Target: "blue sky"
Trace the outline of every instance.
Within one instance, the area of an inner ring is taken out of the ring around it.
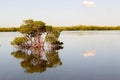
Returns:
[[[81,25],[109,25],[107,26],[116,25],[120,25],[120,4],[119,6],[120,0],[0,0],[0,27],[8,27],[19,26],[21,25],[23,20],[29,19],[40,20],[44,21],[46,24],[56,26],[64,26]]]

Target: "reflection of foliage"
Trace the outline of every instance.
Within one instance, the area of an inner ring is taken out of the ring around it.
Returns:
[[[11,54],[18,59],[26,59],[30,56],[24,52],[21,51],[21,50],[17,50],[19,51],[13,52]]]
[[[46,51],[44,52],[47,52],[42,54],[40,53],[35,54],[34,52],[30,53],[31,54],[25,53],[28,51],[25,52],[21,50],[18,51],[10,53],[14,56],[14,57],[18,59],[22,59],[21,63],[21,67],[22,67],[26,70],[24,71],[28,73],[41,72],[39,73],[46,71],[46,68],[50,68],[60,66],[62,63],[59,57],[58,52],[54,50]],[[46,59],[42,58],[44,57],[43,54],[45,54]]]
[[[59,52],[53,51],[49,51],[46,55],[48,62],[47,66],[49,67],[53,67],[60,66],[62,63],[60,60],[58,53]]]
[[[46,60],[38,59],[35,57],[31,55],[27,58],[27,59],[22,61],[21,64],[22,67],[26,69],[26,72],[30,73],[39,72],[44,72],[46,69]]]

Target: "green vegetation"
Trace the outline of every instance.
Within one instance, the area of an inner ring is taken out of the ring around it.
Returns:
[[[31,19],[29,20],[24,20],[24,25],[23,23],[20,27],[20,31],[23,35],[24,34],[31,36],[36,36],[41,35],[44,31],[45,33],[46,26],[44,22],[40,21],[34,21]]]
[[[60,31],[53,30],[52,26],[49,26],[45,25],[45,23],[41,21],[35,21],[31,19],[27,20],[24,20],[24,24],[21,25],[19,29],[19,33],[20,31],[23,35],[23,37],[17,37],[10,43],[13,45],[15,45],[19,47],[34,48],[44,47],[45,40],[47,43],[48,41],[50,45],[57,45],[55,46],[60,45],[62,45],[62,42],[58,41],[59,35],[60,35]],[[47,34],[45,38],[42,37],[42,34],[43,36],[45,32]]]
[[[66,31],[80,30],[86,30],[84,31],[89,30],[120,30],[120,26],[90,26],[80,25],[78,26],[73,26],[59,27],[54,27],[55,30]]]
[[[58,44],[59,45],[63,43],[58,40],[60,33],[60,31],[54,30],[53,31],[47,32],[46,38],[46,42],[47,42],[54,45],[54,44]]]
[[[19,47],[23,48],[27,47],[25,48],[35,48],[44,47],[44,45],[45,41],[49,43],[51,45],[57,45],[55,46],[60,45],[63,43],[58,40],[60,33],[60,31],[57,31],[52,28],[52,26],[47,26],[44,22],[40,21],[35,21],[31,19],[28,20],[24,20],[24,24],[21,25],[19,29],[19,33],[20,31],[23,35],[23,37],[16,37],[11,43],[11,44]],[[44,40],[42,36],[44,33],[46,33],[46,36]]]
[[[27,20],[25,20],[23,24],[20,26],[19,31],[24,35],[21,37],[16,37],[11,43],[16,49],[17,50],[13,52],[10,54],[17,58],[22,60],[20,64],[21,64],[21,68],[22,66],[25,70],[25,72],[30,73],[38,72],[40,73],[44,72],[48,68],[56,67],[62,65],[62,63],[59,57],[58,52],[59,49],[63,49],[64,48],[60,45],[64,44],[58,40],[61,31],[54,30],[52,26],[47,26],[44,22],[40,21],[35,21],[31,19]],[[48,43],[46,44],[43,43]],[[45,45],[47,46],[44,46]]]
[[[19,31],[19,28],[14,27],[4,28],[2,28],[4,27],[0,28],[0,32],[14,32]]]
[[[77,26],[63,26],[65,27],[61,26],[57,27],[53,27],[53,29],[59,31],[57,30],[62,31],[67,31],[80,30],[86,30],[84,31],[89,30],[120,30],[120,26],[89,26],[83,25],[79,25]],[[20,31],[23,29],[21,29],[18,27],[19,28],[13,27],[9,28],[0,28],[0,32],[11,32]],[[47,27],[46,31],[51,30],[51,27],[53,26],[47,26]],[[25,28],[29,30],[29,33],[32,29],[33,31],[33,29],[29,27],[30,28]],[[34,22],[38,25],[37,23],[39,23],[39,20],[38,22]],[[45,23],[42,24],[45,25]],[[23,24],[23,26],[24,26],[24,25]],[[22,26],[21,25],[21,27],[22,27]],[[24,30],[24,27],[23,28]],[[36,28],[37,28],[37,27],[36,26]],[[41,30],[42,30],[42,29],[41,28]],[[43,31],[44,31],[44,30],[43,29]]]
[[[19,45],[21,47],[25,46],[27,44],[28,40],[26,37],[17,37],[10,43],[13,45]]]

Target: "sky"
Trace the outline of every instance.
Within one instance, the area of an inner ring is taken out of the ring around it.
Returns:
[[[57,26],[65,26],[82,25],[91,25],[108,26],[119,26],[120,24],[120,5],[120,0],[0,0],[0,27],[19,27],[23,22],[23,20],[31,19],[35,20],[39,20],[44,22],[48,25]]]

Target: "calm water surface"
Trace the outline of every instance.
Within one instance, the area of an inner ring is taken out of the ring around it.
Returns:
[[[60,66],[50,67],[46,67],[46,69],[42,72],[41,73],[39,72],[29,73],[24,70],[26,69],[22,67],[20,63],[21,63],[22,59],[16,58],[11,54],[14,50],[13,46],[10,45],[10,43],[14,38],[15,37],[20,35],[20,33],[14,32],[1,32],[0,35],[0,80],[120,80],[120,31],[66,31],[62,32],[59,39],[60,39],[60,41],[64,42],[64,48],[58,51],[59,52],[58,55],[59,58],[62,63]]]

